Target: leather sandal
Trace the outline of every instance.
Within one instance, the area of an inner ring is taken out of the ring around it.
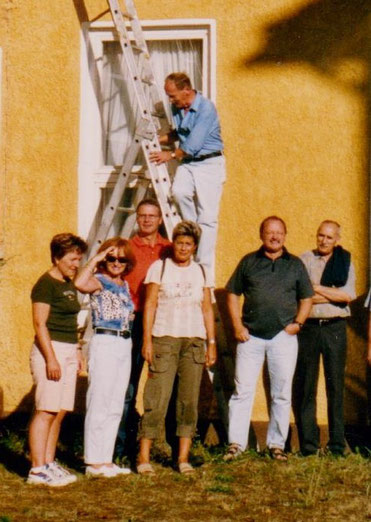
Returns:
[[[143,475],[151,476],[155,475],[155,471],[151,464],[149,463],[140,463],[138,464],[137,465],[137,473]]]
[[[195,470],[189,462],[180,462],[178,465],[178,469],[181,474],[189,475],[194,473],[195,471]]]
[[[269,454],[272,459],[275,460],[283,462],[287,462],[288,458],[287,454],[285,453],[283,449],[275,447],[271,447],[273,448],[269,448]]]
[[[235,443],[231,443],[228,448],[228,450],[226,454],[224,455],[223,460],[227,462],[235,459],[239,457],[242,453],[241,447],[237,444]]]

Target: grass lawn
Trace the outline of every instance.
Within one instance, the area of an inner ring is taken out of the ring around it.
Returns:
[[[266,521],[355,521],[371,520],[371,459],[357,454],[352,454],[345,458],[317,457],[302,458],[291,454],[288,463],[274,462],[266,456],[250,451],[231,463],[224,463],[222,459],[223,451],[217,448],[206,449],[197,443],[193,450],[193,459],[197,469],[193,477],[184,477],[173,470],[168,459],[158,456],[155,462],[156,475],[152,477],[143,477],[136,474],[109,479],[84,477],[81,455],[81,433],[70,433],[70,440],[61,444],[59,454],[60,460],[78,473],[78,482],[62,488],[46,488],[42,486],[29,486],[24,482],[29,466],[26,456],[25,429],[15,430],[8,427],[0,431],[0,522],[36,521],[170,521]]]

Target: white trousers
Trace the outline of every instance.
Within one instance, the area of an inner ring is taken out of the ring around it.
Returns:
[[[86,464],[100,464],[112,462],[114,447],[121,418],[123,412],[125,397],[131,370],[131,356],[132,340],[108,335],[95,334],[92,338],[89,347],[89,356],[88,361],[89,379],[87,395],[87,410],[85,419],[84,438],[84,459]]]
[[[288,434],[291,406],[292,382],[296,365],[298,349],[297,335],[291,336],[283,330],[273,338],[268,340],[251,336],[249,340],[238,344],[237,351],[235,377],[235,390],[229,402],[229,442],[238,444],[244,451],[247,446],[251,416],[257,381],[266,355],[270,380],[270,391],[271,399],[270,416],[267,437],[267,447],[273,447],[284,448]]]
[[[225,160],[224,156],[210,158],[200,162],[183,163],[177,169],[172,188],[172,192],[179,206],[183,219],[193,221],[198,223],[202,231],[202,233],[197,253],[196,260],[204,266],[208,271],[212,280],[211,282],[214,286],[215,256],[215,250],[217,235],[219,205],[224,181],[226,176],[225,169]]]

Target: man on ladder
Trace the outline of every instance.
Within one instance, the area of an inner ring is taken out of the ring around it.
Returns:
[[[175,159],[181,162],[177,169],[172,188],[172,192],[179,206],[183,219],[195,221],[199,224],[202,230],[202,234],[197,254],[197,261],[208,269],[214,279],[214,262],[218,220],[219,204],[225,179],[225,161],[218,114],[213,103],[192,88],[189,77],[183,73],[171,73],[165,80],[165,91],[171,104],[174,123],[176,128],[159,138],[160,144],[167,145],[179,141],[179,147],[171,151],[155,151],[150,154],[150,159],[158,165]]]

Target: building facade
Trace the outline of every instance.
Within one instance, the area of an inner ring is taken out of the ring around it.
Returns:
[[[369,155],[370,55],[365,2],[294,0],[249,1],[213,0],[206,2],[137,0],[136,4],[149,45],[159,82],[170,72],[184,69],[192,76],[195,86],[216,102],[222,126],[227,164],[227,177],[221,206],[216,265],[217,285],[222,288],[241,256],[259,246],[258,225],[265,216],[276,213],[288,222],[287,248],[297,255],[315,245],[315,230],[322,219],[330,218],[342,223],[342,244],[353,253],[356,270],[358,306],[349,327],[349,349],[347,369],[346,412],[347,424],[366,424],[365,318],[360,304],[368,282],[369,202]],[[0,224],[0,371],[1,415],[26,407],[32,386],[28,360],[33,334],[31,320],[30,289],[38,277],[50,264],[48,247],[51,236],[62,231],[74,231],[85,237],[96,226],[130,138],[131,122],[117,68],[120,54],[105,0],[76,0],[69,2],[7,0],[0,8],[0,119],[1,123]],[[267,414],[264,386],[260,385],[252,419],[265,422]],[[326,420],[326,402],[319,400],[319,419]],[[324,396],[323,381],[320,387],[320,398]]]

